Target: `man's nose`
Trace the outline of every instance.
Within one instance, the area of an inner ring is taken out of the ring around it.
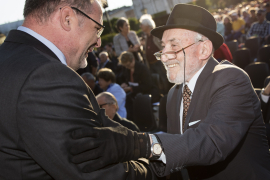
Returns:
[[[98,38],[98,39],[97,43],[95,47],[97,48],[100,47],[102,42],[101,43],[101,38]]]

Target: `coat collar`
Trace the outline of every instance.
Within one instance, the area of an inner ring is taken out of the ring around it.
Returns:
[[[22,31],[16,30],[11,30],[5,41],[5,42],[9,42],[16,43],[25,44],[33,47],[50,56],[55,59],[59,60],[60,61],[58,57],[46,46],[38,40],[30,35]]]

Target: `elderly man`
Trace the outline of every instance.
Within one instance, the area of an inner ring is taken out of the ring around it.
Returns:
[[[117,112],[119,108],[118,105],[118,103],[116,99],[112,93],[108,92],[103,92],[96,96],[96,98],[98,103],[100,107],[100,108],[104,108],[105,110],[106,115],[111,119],[117,122],[131,130],[136,131],[140,131],[136,124],[133,122],[121,117]]]
[[[99,56],[100,62],[98,67],[98,71],[103,68],[108,68],[112,70],[113,72],[114,70],[114,65],[109,58],[109,56],[107,52],[105,51],[104,51],[100,53]]]
[[[258,22],[253,23],[249,31],[248,32],[246,37],[249,38],[252,36],[255,36],[260,38],[261,39],[261,43],[264,43],[266,41],[270,34],[270,22],[265,19],[265,11],[263,10],[258,10],[257,14],[258,20]]]
[[[249,78],[245,72],[227,61],[219,63],[212,57],[213,51],[219,47],[223,42],[222,36],[216,32],[216,23],[212,15],[206,10],[197,6],[185,4],[178,4],[174,8],[166,24],[154,29],[151,33],[155,36],[162,38],[163,51],[156,53],[156,57],[163,62],[167,70],[167,74],[170,81],[176,84],[169,92],[167,101],[168,133],[160,134],[150,134],[151,143],[150,158],[153,171],[159,176],[166,176],[171,174],[171,179],[179,179],[177,172],[186,167],[189,173],[190,179],[225,180],[254,179],[252,180],[270,179],[270,157],[259,100],[250,82]],[[89,129],[77,130],[75,136],[83,137],[92,145],[87,148],[97,148],[87,152],[98,153],[87,164],[95,169],[93,161],[103,160],[98,166],[108,165],[109,161],[103,158],[99,158],[100,154],[108,153],[117,154],[121,157],[127,155],[117,151],[118,148],[107,142],[115,141],[118,147],[124,139],[131,139],[126,136],[121,136],[112,129],[101,128],[93,131],[100,135],[93,136],[89,133]],[[100,146],[100,141],[105,142]]]
[[[71,132],[76,129],[86,127],[98,127],[105,126],[124,127],[106,117],[104,110],[100,109],[93,94],[89,88],[74,70],[85,67],[87,54],[95,47],[100,47],[100,36],[103,30],[101,4],[96,0],[26,0],[24,10],[25,22],[16,30],[11,31],[5,41],[0,48],[0,100],[0,140],[0,179],[17,180],[21,179],[50,180],[63,180],[126,179],[145,179],[151,176],[145,163],[131,161],[124,163],[119,163],[92,173],[85,173],[81,165],[73,164],[71,160],[76,163],[77,159],[72,159],[70,153]],[[136,148],[145,135],[132,132],[133,138],[137,143]],[[113,158],[109,155],[108,159]]]
[[[143,15],[142,15],[139,21],[140,21],[140,26],[142,30],[146,35],[145,54],[146,54],[145,57],[148,63],[149,67],[151,73],[154,73],[159,74],[160,79],[162,87],[161,86],[162,93],[167,94],[169,90],[172,85],[168,80],[166,76],[166,71],[162,63],[155,58],[154,53],[161,50],[162,49],[160,39],[154,36],[152,36],[150,32],[156,27],[155,23],[152,18],[151,15],[147,14]]]

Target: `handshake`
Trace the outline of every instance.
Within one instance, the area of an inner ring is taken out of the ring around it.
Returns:
[[[82,171],[86,173],[98,170],[112,164],[129,161],[130,160],[136,160],[140,158],[149,158],[150,154],[150,142],[149,137],[147,133],[140,133],[132,131],[119,124],[115,122],[110,122],[110,127],[90,127],[73,131],[71,135],[72,139],[71,147],[70,151],[72,155],[71,161],[76,164],[84,164]]]

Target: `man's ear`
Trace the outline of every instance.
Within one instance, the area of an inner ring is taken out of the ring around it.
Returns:
[[[68,7],[64,7],[60,9],[60,22],[63,29],[67,31],[70,31],[72,26],[70,25],[74,24],[74,23],[76,20],[74,15],[75,15],[73,11],[70,7],[66,6]]]
[[[209,40],[205,40],[205,41],[201,43],[201,47],[200,52],[199,59],[204,60],[208,59],[212,53],[213,49],[212,42]]]

